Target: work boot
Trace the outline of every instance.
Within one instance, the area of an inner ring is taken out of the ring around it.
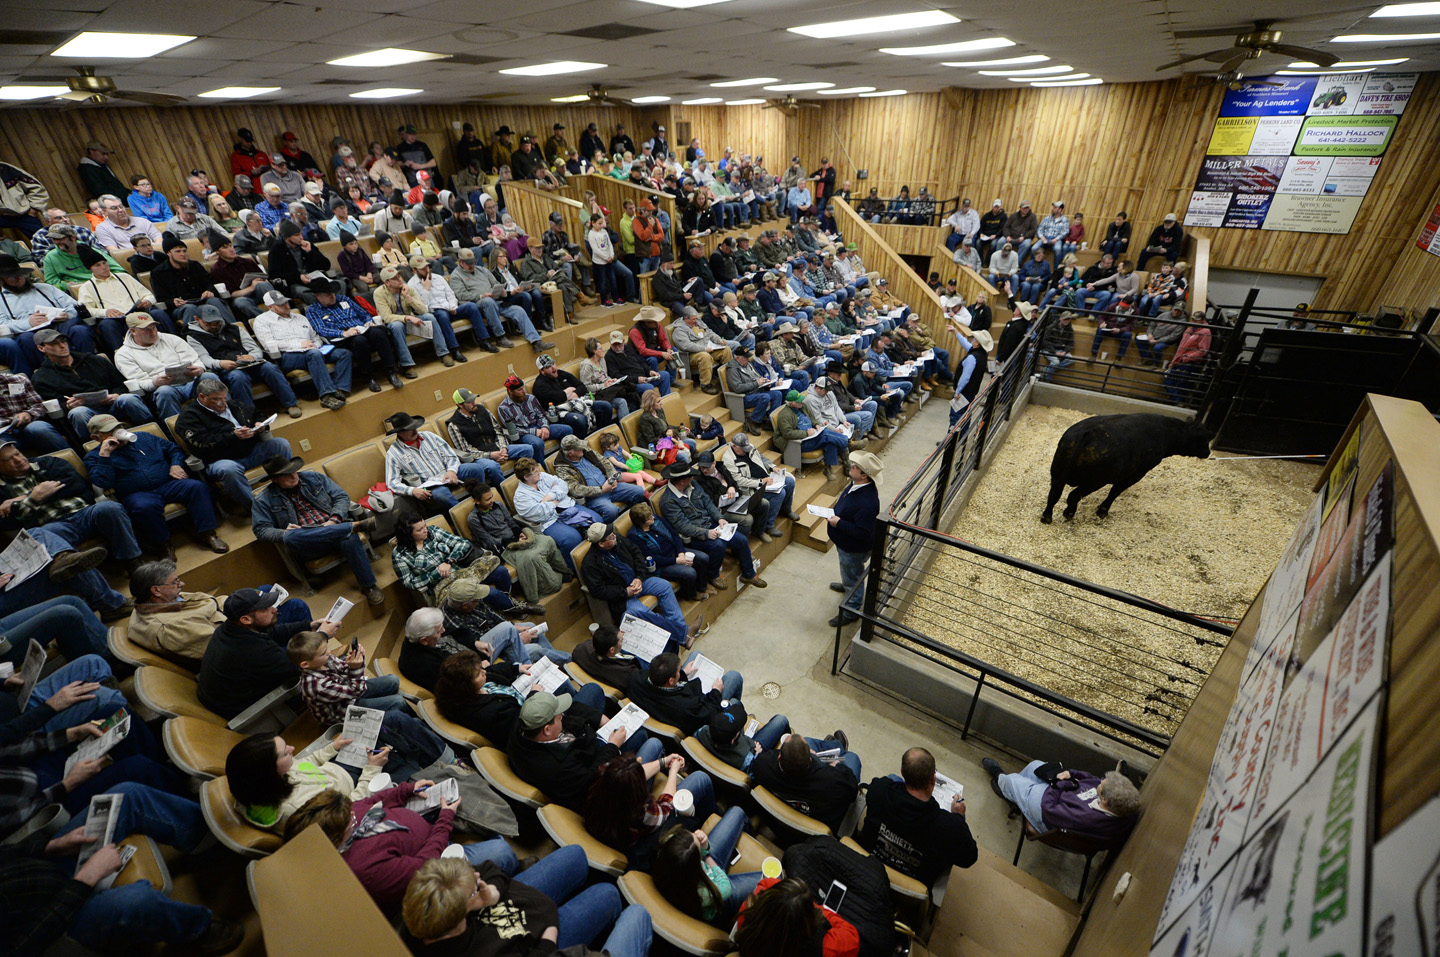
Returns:
[[[388,380],[393,389],[404,389],[404,383],[398,374],[394,372],[388,373]],[[411,376],[413,379],[413,374]]]
[[[48,578],[55,583],[62,583],[70,580],[82,573],[98,567],[108,556],[107,548],[99,546],[90,548],[63,552],[55,556],[50,565]]]
[[[456,364],[454,359],[451,355],[447,354],[440,357],[443,366],[447,367],[452,367]]]
[[[399,374],[406,379],[414,379],[418,378],[418,374],[413,367],[402,367]]]
[[[494,354],[500,351],[499,347],[490,339],[484,339],[479,342],[481,348],[485,350],[486,352]]]
[[[824,469],[824,478],[827,483],[836,481],[839,477],[839,470],[838,466],[831,466],[827,465]]]

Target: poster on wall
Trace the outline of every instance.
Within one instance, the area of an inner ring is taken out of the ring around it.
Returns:
[[[1191,226],[1344,234],[1350,231],[1414,88],[1418,73],[1357,73],[1299,77],[1262,77],[1247,81],[1237,90],[1226,91],[1183,222]],[[1439,228],[1423,238],[1422,249],[1434,244],[1440,256]]]
[[[1426,225],[1423,229],[1417,243],[1419,248],[1433,255],[1440,256],[1440,203],[1433,210]]]
[[[1369,953],[1378,957],[1413,954],[1435,957],[1440,936],[1440,868],[1440,798],[1433,798],[1375,845],[1372,858]]]

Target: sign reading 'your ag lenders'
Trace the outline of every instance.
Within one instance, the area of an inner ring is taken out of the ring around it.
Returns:
[[[1349,231],[1417,81],[1417,73],[1355,73],[1296,77],[1274,76],[1248,79],[1239,90],[1227,90],[1186,213],[1184,225],[1342,234]]]

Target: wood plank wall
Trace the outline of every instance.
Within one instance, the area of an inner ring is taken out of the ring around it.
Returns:
[[[1067,89],[950,90],[892,98],[827,100],[794,116],[759,107],[625,107],[353,106],[75,109],[9,108],[0,111],[0,155],[38,175],[67,209],[81,207],[75,168],[81,144],[94,135],[120,150],[113,163],[125,175],[143,166],[168,196],[181,191],[180,173],[197,164],[216,174],[226,170],[234,128],[247,125],[271,146],[282,129],[294,129],[310,152],[326,156],[329,138],[342,133],[359,147],[376,136],[390,142],[399,123],[414,121],[439,153],[454,121],[469,120],[485,131],[504,124],[545,137],[558,117],[575,145],[588,121],[625,122],[638,144],[658,122],[666,124],[677,152],[684,150],[677,125],[686,124],[712,157],[726,146],[766,156],[768,168],[779,173],[797,153],[810,170],[826,155],[860,193],[872,185],[884,193],[927,185],[940,196],[968,195],[981,210],[998,195],[1011,207],[1028,198],[1042,215],[1051,199],[1064,198],[1071,213],[1084,212],[1093,238],[1120,208],[1129,213],[1137,231],[1146,232],[1168,211],[1183,213],[1222,94],[1219,88],[1184,89],[1188,79]],[[1434,144],[1440,141],[1440,73],[1422,76],[1352,232],[1347,236],[1216,229],[1196,230],[1213,240],[1212,266],[1328,276],[1314,304],[1319,308],[1373,310],[1383,304],[1423,308],[1440,299],[1440,259],[1413,249],[1413,241],[1440,195],[1440,164],[1434,163]],[[860,168],[869,170],[867,181],[853,179]]]

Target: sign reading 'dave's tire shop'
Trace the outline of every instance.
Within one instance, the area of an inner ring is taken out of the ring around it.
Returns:
[[[1413,91],[1418,73],[1360,73],[1295,77],[1273,76],[1246,79],[1239,90],[1227,90],[1207,147],[1185,217],[1186,226],[1237,228],[1344,234],[1349,231]]]

